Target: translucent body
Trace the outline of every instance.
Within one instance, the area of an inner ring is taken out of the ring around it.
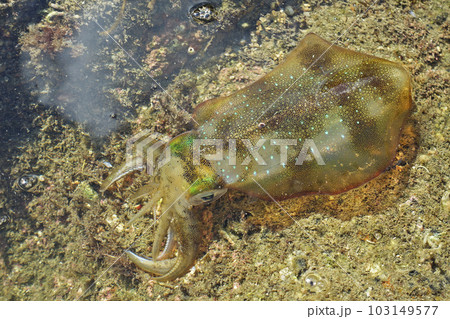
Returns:
[[[389,165],[395,153],[402,125],[411,108],[411,91],[409,75],[401,65],[385,60],[335,46],[313,34],[308,34],[288,56],[285,61],[259,80],[227,97],[221,97],[204,102],[196,109],[196,120],[202,125],[197,129],[200,138],[237,139],[236,165],[230,165],[228,160],[211,163],[228,186],[264,198],[268,196],[254,180],[275,198],[280,199],[312,193],[339,193],[358,186],[375,177]],[[300,165],[296,164],[296,160],[306,140],[313,140],[325,164],[320,166],[316,160],[305,161]],[[241,165],[248,153],[241,139],[249,139],[254,146],[258,140],[267,139],[259,151],[267,166],[253,160],[247,165]],[[289,140],[286,165],[280,165],[280,148],[273,140]]]
[[[143,213],[149,211],[157,200],[163,197],[162,214],[156,233],[151,258],[145,258],[128,251],[128,255],[137,266],[155,275],[157,280],[172,280],[186,273],[196,260],[200,242],[199,221],[191,206],[211,201],[223,195],[227,188],[235,188],[254,196],[281,199],[312,193],[339,193],[358,186],[380,174],[390,163],[395,153],[402,125],[412,106],[409,74],[399,64],[335,46],[313,34],[308,34],[280,65],[259,80],[227,97],[221,97],[204,102],[197,107],[195,115],[198,126],[193,130],[175,138],[167,144],[172,159],[159,170],[159,182],[144,186],[134,197],[151,196],[150,200],[143,209]],[[114,171],[103,183],[102,189],[106,189],[119,178],[142,167],[134,163],[137,156]],[[223,158],[214,159],[206,153],[218,153],[207,140],[218,141],[223,147]],[[196,163],[194,154],[202,144],[208,145]],[[162,254],[160,249],[167,234],[166,244]],[[178,252],[175,258],[173,251],[176,245]]]

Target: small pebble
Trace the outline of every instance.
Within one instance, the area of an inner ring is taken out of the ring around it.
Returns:
[[[324,291],[328,288],[328,284],[327,280],[321,277],[317,272],[312,271],[307,273],[304,276],[304,281],[306,284],[309,290],[313,292],[319,292]]]
[[[293,16],[295,12],[294,13],[294,9],[290,6],[286,6],[285,11],[286,15],[291,17],[292,16]]]
[[[102,164],[106,166],[108,168],[112,168],[113,166],[110,162],[106,161],[103,161]]]
[[[191,46],[190,46],[187,51],[188,53],[188,54],[192,55],[195,54],[195,49]]]
[[[203,24],[211,22],[215,20],[216,16],[216,12],[215,8],[212,3],[204,2],[197,4],[190,8],[189,13],[192,19],[196,22],[200,24]]]
[[[29,191],[31,190],[38,184],[39,180],[37,175],[31,174],[26,174],[20,177],[16,180],[16,184],[21,190],[25,191]]]

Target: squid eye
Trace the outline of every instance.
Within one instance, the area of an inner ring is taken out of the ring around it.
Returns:
[[[204,202],[208,202],[214,199],[214,194],[209,194],[211,195],[203,196],[201,198]]]
[[[189,199],[189,203],[192,205],[199,205],[209,203],[221,197],[222,195],[226,193],[227,189],[212,189],[214,190],[207,191],[200,194],[195,195]]]

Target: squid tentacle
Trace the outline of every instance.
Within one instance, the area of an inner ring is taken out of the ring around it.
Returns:
[[[133,224],[137,219],[151,211],[154,205],[160,198],[160,194],[158,191],[139,211],[139,212],[134,215],[127,224],[127,226]]]
[[[166,243],[163,250],[159,255],[157,258],[157,260],[163,260],[168,259],[176,245],[175,234],[172,228],[170,226],[167,233],[167,236]]]
[[[100,188],[100,191],[103,192],[110,187],[113,183],[127,175],[137,171],[143,170],[145,167],[143,158],[140,156],[135,156],[128,160],[124,162],[124,163],[113,170],[109,176],[105,179]]]
[[[148,258],[142,257],[130,251],[126,252],[131,261],[143,270],[159,276],[154,279],[161,281],[168,281],[173,280],[185,274],[195,262],[199,251],[200,242],[199,221],[191,209],[177,203],[174,206],[176,213],[173,219],[168,219],[167,227],[165,224],[158,230],[163,234],[168,236],[166,247],[162,253],[156,258]],[[177,257],[163,260],[156,260],[164,258],[168,256],[174,244],[173,235],[175,236],[177,245],[178,252]],[[160,246],[155,249],[159,253]]]
[[[173,215],[171,211],[169,211],[159,219],[159,223],[156,231],[152,249],[152,257],[155,261],[161,258],[158,258],[160,252],[161,246],[161,244],[164,239],[168,234],[171,221]],[[173,240],[173,235],[172,237],[172,242]]]
[[[128,140],[127,151],[128,153],[128,147],[134,147],[136,154],[129,157],[128,156],[125,162],[114,169],[101,185],[100,191],[104,192],[107,189],[115,182],[125,176],[137,171],[141,171],[146,169],[147,160],[149,160],[147,152],[144,152],[154,145],[160,143],[167,143],[170,139],[169,137],[156,132],[151,133],[148,131],[143,131],[135,136],[134,138]],[[153,155],[157,157],[162,153],[162,149],[158,148]],[[136,148],[138,145],[142,145],[142,143],[145,143],[145,149]]]
[[[137,266],[143,270],[151,273],[157,275],[163,276],[169,272],[173,268],[176,263],[176,259],[174,258],[161,261],[155,261],[151,258],[142,257],[128,250],[124,253],[126,253],[128,258]],[[156,277],[158,280],[163,277]]]

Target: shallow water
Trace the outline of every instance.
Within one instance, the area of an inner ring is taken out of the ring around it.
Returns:
[[[24,0],[0,3],[0,88],[0,138],[3,147],[0,153],[0,299],[8,300],[309,300],[448,300],[449,160],[450,156],[449,107],[448,3],[435,1],[386,1],[381,3],[357,1],[212,1],[217,14],[210,23],[198,23],[189,14],[190,8],[201,1],[90,1],[81,7],[74,1],[45,2]],[[126,200],[148,177],[143,174],[127,180],[103,194],[98,189],[109,172],[125,158],[126,140],[146,128],[172,137],[190,129],[194,106],[213,97],[231,94],[270,71],[310,31],[343,47],[401,63],[412,74],[414,109],[403,133],[394,163],[400,163],[367,184],[340,195],[312,195],[280,202],[262,201],[237,192],[230,192],[219,201],[199,209],[205,221],[203,254],[191,272],[173,282],[159,284],[120,256],[129,245],[148,255],[153,235],[151,213],[127,225],[140,207]]]

